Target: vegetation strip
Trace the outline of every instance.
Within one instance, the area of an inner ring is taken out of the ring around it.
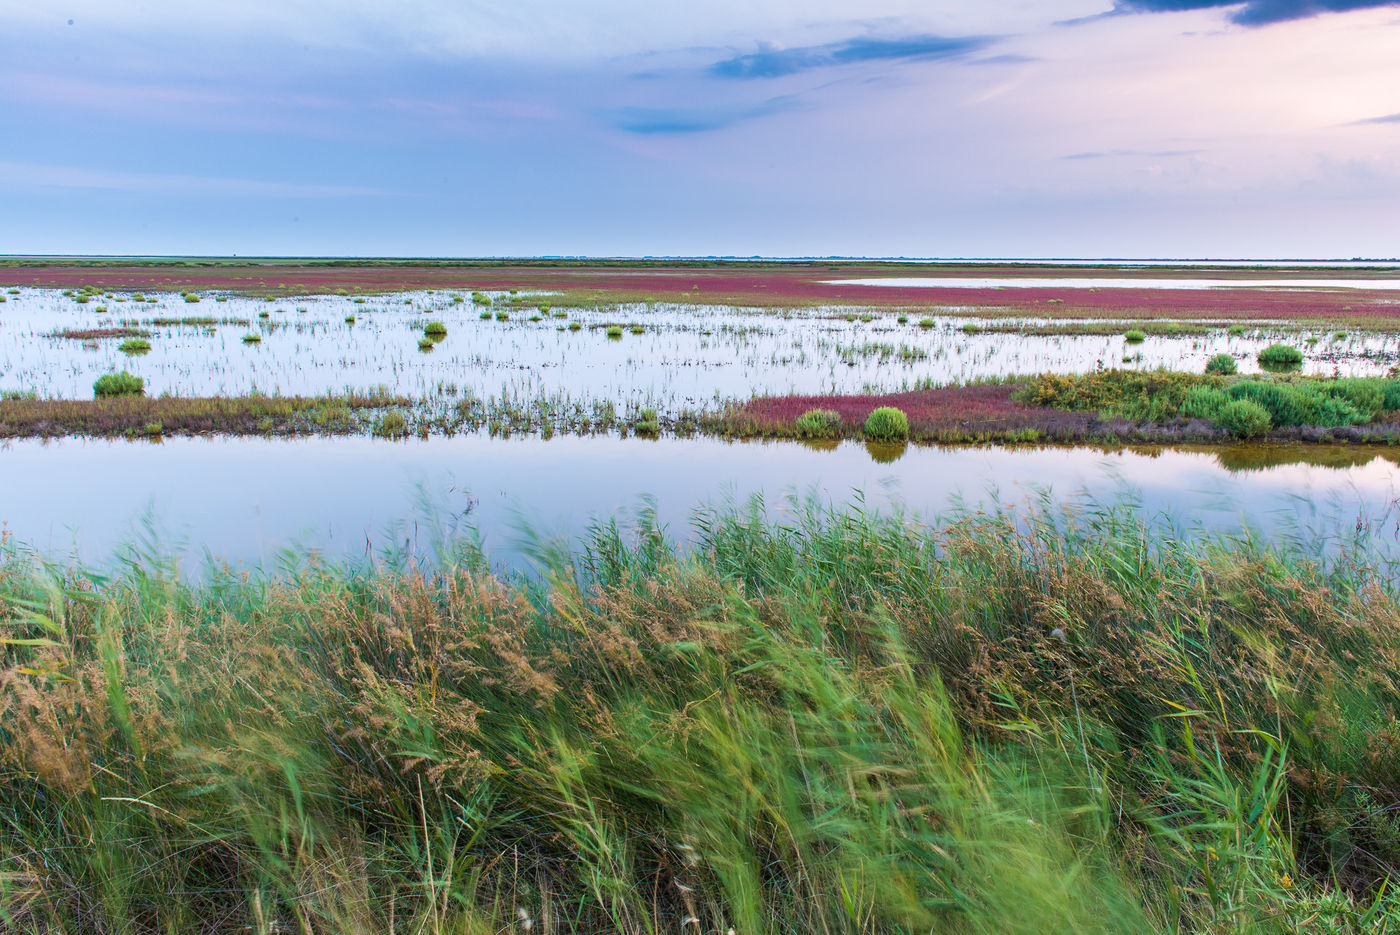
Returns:
[[[113,576],[42,566],[18,554],[0,564],[3,665],[0,699],[0,923],[11,932],[492,932],[910,932],[1372,932],[1400,921],[1400,902],[1386,882],[1400,864],[1400,785],[1396,778],[1400,624],[1393,571],[1359,546],[1325,561],[1310,550],[1147,529],[1130,513],[949,516],[928,529],[903,517],[805,508],[777,524],[747,511],[698,512],[694,548],[681,554],[662,530],[645,525],[632,537],[607,524],[571,555],[550,548],[543,579],[515,582],[491,575],[471,541],[456,543],[433,572],[405,562],[338,570],[312,561],[278,580],[214,570],[197,585],[150,561]]]

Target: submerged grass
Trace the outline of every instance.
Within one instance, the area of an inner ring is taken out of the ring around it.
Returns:
[[[1400,915],[1387,883],[1399,860],[1400,612],[1387,566],[1360,547],[1323,559],[1302,547],[1153,531],[1124,510],[950,516],[928,529],[903,517],[803,508],[779,524],[758,508],[698,512],[694,547],[682,553],[652,521],[631,536],[604,524],[575,552],[537,543],[543,576],[518,582],[490,574],[473,544],[451,549],[433,572],[402,562],[338,570],[307,561],[278,579],[216,571],[192,585],[156,561],[132,561],[116,576],[46,566],[16,553],[0,567],[4,662],[0,727],[0,929],[12,932],[730,932],[1381,932]]]

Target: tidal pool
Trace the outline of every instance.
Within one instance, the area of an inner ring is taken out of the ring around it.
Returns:
[[[1152,520],[1229,532],[1249,526],[1276,540],[1342,542],[1361,534],[1388,549],[1400,533],[1400,453],[1350,449],[1329,454],[1340,467],[1278,462],[1289,452],[1269,449],[1136,450],[1042,447],[870,447],[853,441],[816,448],[796,443],[731,442],[713,439],[522,438],[457,437],[395,442],[358,438],[276,440],[180,438],[158,443],[72,439],[10,442],[0,449],[0,521],[6,536],[51,557],[104,562],[123,544],[145,542],[159,554],[182,554],[189,569],[206,553],[237,564],[276,564],[282,551],[295,546],[336,558],[361,556],[396,547],[430,557],[442,537],[477,530],[493,560],[514,568],[524,563],[520,530],[528,526],[544,537],[576,538],[596,519],[630,515],[651,501],[660,519],[682,540],[694,507],[763,494],[770,513],[781,517],[794,497],[882,510],[896,503],[927,516],[958,502],[973,509],[1042,499],[1071,508],[1129,498]]]
[[[1125,366],[1198,370],[1219,351],[1235,355],[1243,372],[1255,372],[1260,348],[1281,339],[1305,349],[1304,373],[1363,375],[1381,374],[1400,359],[1400,335],[1316,330],[1300,333],[1269,323],[1251,323],[1232,336],[1225,327],[1200,336],[1154,336],[1130,345],[1123,336],[1033,335],[1004,331],[1008,326],[1045,324],[1045,320],[954,317],[947,306],[909,312],[901,325],[898,311],[858,308],[758,309],[654,303],[569,311],[557,318],[545,295],[528,299],[495,294],[493,306],[480,306],[452,293],[413,292],[372,297],[320,296],[273,302],[236,296],[185,303],[178,294],[151,294],[141,303],[122,293],[81,304],[55,290],[24,289],[0,306],[0,393],[32,392],[45,397],[90,398],[96,377],[123,368],[143,378],[150,395],[316,394],[382,386],[402,395],[533,400],[555,398],[675,412],[754,394],[880,392],[983,378]],[[58,336],[66,330],[120,327],[149,332],[150,351],[126,355],[115,338],[84,340]],[[446,324],[446,337],[420,351],[424,325],[431,320]],[[610,323],[625,325],[617,338],[605,334]],[[526,304],[494,317],[507,301]]]

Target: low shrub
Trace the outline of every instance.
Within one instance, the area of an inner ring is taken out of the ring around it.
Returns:
[[[93,389],[95,397],[102,398],[144,394],[144,380],[126,371],[102,375],[94,382]]]
[[[611,325],[606,328],[606,335],[610,338],[621,338],[623,331],[622,327],[619,325]]]
[[[261,335],[254,333],[247,333],[242,338],[243,343],[248,344],[256,344],[261,342]]]
[[[478,317],[482,320],[489,320],[493,317],[492,312],[488,311],[482,311]]]
[[[438,335],[445,336],[447,333],[447,327],[442,321],[431,321],[424,327],[424,334],[430,336]]]
[[[1210,358],[1205,367],[1205,373],[1219,375],[1234,375],[1237,371],[1237,365],[1235,359],[1229,353],[1219,353]]]
[[[201,297],[195,293],[188,292],[183,294],[183,299],[186,303],[193,304],[197,303],[201,301]]]
[[[1219,411],[1218,424],[1236,438],[1241,439],[1255,438],[1267,432],[1271,424],[1270,414],[1265,408],[1247,399],[1235,399],[1228,403]]]
[[[886,406],[875,409],[867,418],[864,427],[864,431],[867,437],[876,440],[899,440],[908,439],[909,427],[907,415],[898,408]]]
[[[1259,352],[1258,360],[1261,365],[1267,367],[1283,368],[1299,366],[1303,359],[1303,354],[1299,349],[1285,344],[1277,343],[1265,348]]]
[[[118,350],[127,354],[138,354],[148,352],[151,348],[151,344],[148,340],[138,337],[132,337],[125,340],[118,345]]]
[[[932,329],[935,325],[935,321],[931,318],[926,318],[920,319],[918,326],[924,329]]]
[[[577,331],[581,330],[582,326],[581,322],[575,321],[570,321],[568,325],[568,330],[573,331]]]
[[[1180,409],[1181,414],[1188,418],[1209,420],[1215,423],[1223,409],[1231,400],[1226,392],[1218,388],[1206,386],[1196,386],[1188,390],[1182,402]]]
[[[407,434],[407,426],[405,417],[402,413],[395,411],[390,411],[377,418],[371,429],[373,435],[377,437],[396,438]]]
[[[642,410],[639,418],[633,423],[633,431],[638,435],[654,437],[659,434],[659,426],[657,410],[649,408]]]
[[[843,420],[839,413],[826,409],[813,409],[805,412],[794,421],[794,429],[800,437],[809,438],[830,438],[839,435],[843,428]]]
[[[1125,340],[1129,343],[1140,343],[1145,341],[1146,335],[1143,331],[1136,329],[1130,329],[1124,334]]]

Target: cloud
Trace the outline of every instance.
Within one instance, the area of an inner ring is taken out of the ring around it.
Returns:
[[[1230,14],[1230,19],[1237,24],[1253,26],[1310,17],[1331,12],[1338,12],[1400,5],[1396,0],[1243,0],[1139,0],[1117,0],[1114,12],[1172,12],[1224,7],[1238,7]]]
[[[1352,126],[1377,124],[1400,123],[1400,112],[1386,115],[1358,120],[1351,123]]]
[[[293,183],[235,178],[201,176],[184,174],[137,172],[17,162],[0,162],[0,186],[22,187],[49,187],[106,190],[172,195],[296,198],[326,198],[372,196],[392,194],[386,190],[361,186]]]
[[[1201,149],[1149,151],[1115,149],[1108,151],[1091,151],[1071,154],[1059,157],[1066,160],[1079,160],[1115,157],[1139,157],[1156,158],[1181,157],[1197,155],[1205,151]]]
[[[741,55],[715,63],[708,70],[719,77],[745,79],[779,77],[813,69],[872,61],[899,61],[932,60],[955,58],[982,49],[992,41],[992,37],[980,36],[950,37],[931,35],[919,35],[896,39],[855,38],[821,45],[782,49],[764,48],[757,52]]]
[[[774,98],[751,107],[724,109],[704,109],[676,107],[623,107],[604,112],[604,116],[617,128],[631,133],[648,135],[697,133],[723,129],[745,121],[791,110],[797,106],[797,101],[789,96]]]

